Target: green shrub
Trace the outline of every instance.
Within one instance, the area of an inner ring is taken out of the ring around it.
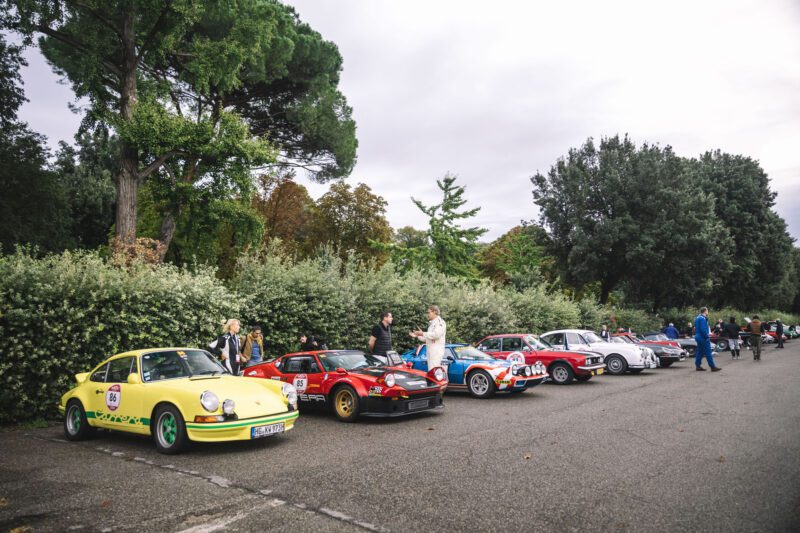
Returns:
[[[577,305],[566,297],[558,293],[549,293],[539,286],[517,293],[508,293],[509,302],[517,318],[519,332],[530,333],[542,333],[552,329],[575,328],[581,326],[581,314]]]
[[[650,331],[659,330],[663,328],[663,319],[658,316],[650,314],[643,310],[631,308],[611,307],[604,309],[602,313],[603,323],[608,324],[610,330],[613,330],[615,324],[617,328],[623,327],[628,328],[637,333],[642,333]]]
[[[74,374],[87,371],[106,357],[132,349],[162,346],[203,346],[219,334],[221,320],[238,315],[238,298],[223,287],[210,272],[189,273],[171,266],[152,267],[136,266],[130,269],[120,269],[109,265],[93,253],[68,253],[35,259],[22,252],[0,258],[0,338],[4,339],[0,364],[0,423],[54,416],[60,395],[74,385]]]
[[[87,371],[107,356],[133,349],[164,346],[204,346],[220,333],[223,319],[240,318],[246,332],[252,324],[263,326],[267,355],[278,355],[298,349],[300,332],[322,337],[330,348],[366,349],[370,331],[384,309],[394,313],[393,344],[399,353],[418,344],[407,332],[428,327],[425,312],[429,304],[438,304],[448,325],[447,342],[472,342],[490,334],[509,332],[539,333],[553,329],[580,327],[598,329],[601,323],[630,327],[638,333],[660,328],[670,321],[681,327],[694,318],[697,309],[667,309],[655,316],[634,308],[597,306],[590,298],[574,301],[560,293],[551,293],[539,285],[520,292],[487,284],[471,284],[437,273],[412,270],[402,274],[390,263],[379,268],[359,266],[356,261],[342,261],[337,255],[324,250],[315,258],[296,263],[284,258],[272,248],[259,255],[242,257],[227,288],[208,270],[193,272],[170,266],[136,265],[125,270],[108,264],[95,253],[68,253],[36,259],[23,251],[0,258],[0,335],[5,341],[0,360],[0,423],[54,417],[59,396],[74,383],[74,373]],[[800,322],[799,317],[769,310],[746,313],[730,309],[711,310],[711,319],[759,315],[766,319],[782,318],[787,325]]]

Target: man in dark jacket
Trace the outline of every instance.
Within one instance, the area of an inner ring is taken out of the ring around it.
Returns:
[[[752,348],[754,361],[761,361],[761,356],[762,339],[761,335],[764,329],[763,325],[759,319],[758,315],[754,315],[747,328],[750,334],[750,341]]]
[[[368,343],[369,349],[374,355],[386,356],[387,352],[392,350],[392,343],[391,326],[393,319],[392,313],[388,311],[383,311],[380,315],[380,322],[372,328]]]
[[[783,335],[784,331],[784,325],[780,319],[776,319],[776,334],[777,348],[783,349],[784,347]]]
[[[739,339],[740,328],[736,321],[735,317],[730,317],[730,321],[724,325],[722,333],[724,337],[728,339],[729,347],[733,359],[740,359],[740,337]]]

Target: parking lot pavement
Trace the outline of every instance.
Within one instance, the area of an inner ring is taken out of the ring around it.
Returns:
[[[295,430],[283,436],[259,441],[195,446],[182,456],[159,456],[149,439],[108,433],[81,444],[64,441],[60,426],[0,432],[0,528],[30,527],[34,530],[90,530],[214,531],[218,530],[335,531],[364,530],[393,531],[474,530],[537,531],[591,530],[714,531],[798,531],[800,520],[800,341],[793,341],[782,351],[768,346],[759,364],[746,351],[738,362],[721,353],[717,358],[723,373],[695,372],[692,360],[637,375],[605,376],[567,386],[543,385],[520,395],[478,401],[465,395],[447,395],[445,412],[395,420],[370,420],[345,425],[324,414],[303,414]]]

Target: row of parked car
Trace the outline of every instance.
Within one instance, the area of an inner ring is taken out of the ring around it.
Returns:
[[[527,334],[490,335],[473,344],[449,344],[440,367],[428,368],[425,346],[399,354],[391,352],[385,356],[374,356],[358,350],[322,350],[287,354],[246,368],[243,376],[231,376],[208,351],[192,348],[159,348],[126,352],[109,358],[90,371],[75,375],[76,385],[62,396],[59,407],[64,416],[64,433],[69,440],[87,439],[98,429],[126,431],[151,436],[160,453],[178,453],[189,442],[245,440],[280,434],[292,429],[302,407],[329,409],[340,421],[351,422],[362,416],[394,417],[444,408],[444,391],[464,391],[477,398],[487,398],[499,392],[520,393],[548,381],[560,385],[589,380],[604,373],[625,374],[671,365],[686,358],[687,352],[680,342],[625,333],[615,335],[607,342],[590,330],[564,328],[539,335]]]

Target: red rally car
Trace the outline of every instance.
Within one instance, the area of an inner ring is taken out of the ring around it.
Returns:
[[[478,349],[498,359],[507,359],[509,355],[515,352],[519,352],[523,355],[525,364],[533,364],[537,361],[541,361],[545,366],[552,381],[557,384],[568,384],[575,379],[579,381],[589,381],[593,376],[603,374],[605,367],[602,355],[594,352],[578,352],[553,350],[551,346],[534,334],[502,334],[489,336],[476,343]]]
[[[319,407],[332,410],[341,421],[352,422],[360,416],[381,417],[393,417],[443,408],[443,393],[448,384],[443,368],[434,368],[428,373],[404,367],[387,367],[383,361],[357,350],[325,350],[287,354],[274,360],[249,367],[244,370],[244,377],[272,379],[292,384],[297,389],[299,408]]]

